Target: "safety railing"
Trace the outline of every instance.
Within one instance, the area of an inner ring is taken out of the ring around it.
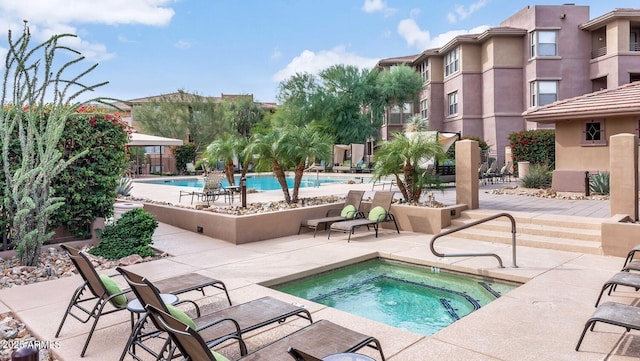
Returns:
[[[486,257],[490,256],[494,257],[498,260],[500,268],[504,268],[502,260],[499,255],[492,253],[457,253],[445,254],[436,251],[434,246],[437,239],[444,236],[466,229],[470,228],[475,226],[501,217],[505,217],[509,219],[511,223],[512,245],[512,267],[517,268],[516,259],[516,223],[514,217],[507,213],[499,213],[464,225],[456,228],[439,233],[432,238],[430,242],[430,249],[433,254],[438,257]]]

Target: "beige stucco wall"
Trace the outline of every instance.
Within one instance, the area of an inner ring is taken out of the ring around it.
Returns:
[[[479,45],[475,44],[460,44],[461,72],[480,72],[482,68],[481,59],[481,50]]]
[[[584,120],[575,120],[565,121],[561,120],[556,122],[556,169],[561,170],[609,170],[609,150],[608,146],[582,146],[580,143],[583,136]],[[613,135],[623,133],[637,133],[638,121],[638,117],[605,118],[605,130],[607,138]]]
[[[610,171],[609,154],[610,150],[608,144],[604,146],[585,146],[581,145],[584,127],[584,120],[560,120],[555,123],[556,131],[556,143],[555,147],[556,157],[556,168],[554,172],[552,188],[557,191],[585,192],[585,170],[591,174],[601,171]],[[605,132],[607,139],[613,135],[623,133],[638,134],[638,117],[613,117],[604,119],[605,123]]]

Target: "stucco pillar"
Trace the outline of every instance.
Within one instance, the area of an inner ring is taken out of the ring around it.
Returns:
[[[455,143],[456,151],[456,204],[466,204],[470,210],[479,208],[479,178],[478,170],[480,163],[480,150],[478,141],[472,140],[462,140]]]
[[[611,215],[622,214],[627,215],[638,221],[638,140],[637,135],[625,133],[611,136],[609,149],[610,175],[610,205]]]

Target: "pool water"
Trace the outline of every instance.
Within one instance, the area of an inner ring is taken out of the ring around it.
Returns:
[[[265,191],[268,190],[277,190],[281,189],[280,185],[275,177],[271,175],[248,175],[246,178],[246,185],[248,189],[254,188],[253,189]],[[152,184],[160,184],[176,186],[203,188],[203,178],[190,178],[188,179],[169,179],[163,180],[139,181],[142,182]],[[341,182],[346,182],[348,179],[340,178],[317,177],[315,176],[307,176],[302,178],[300,186],[301,188],[308,187],[316,187],[322,184]],[[289,187],[293,187],[294,177],[287,177],[287,183]],[[235,180],[237,186],[240,182],[240,177],[236,175]],[[223,186],[228,186],[228,182],[223,180]]]
[[[381,260],[372,260],[314,276],[298,281],[275,287],[280,291],[399,328],[425,335],[430,335],[498,298],[516,287],[515,285],[462,276],[419,267]]]

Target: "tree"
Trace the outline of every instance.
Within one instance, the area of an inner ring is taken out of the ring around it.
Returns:
[[[249,138],[252,133],[252,127],[263,119],[263,109],[255,103],[252,96],[248,95],[246,96],[241,96],[235,99],[231,105],[231,109],[233,116],[233,121],[234,127],[238,134],[247,139]]]
[[[260,170],[272,170],[282,189],[286,203],[298,203],[299,189],[304,170],[308,161],[327,158],[330,154],[332,142],[330,138],[318,132],[310,126],[303,127],[275,128],[265,134],[256,134],[244,153],[255,155],[256,167]],[[293,196],[289,192],[285,171],[293,167],[294,173]]]
[[[378,81],[379,92],[388,106],[401,105],[407,102],[416,102],[418,94],[422,91],[424,83],[420,74],[410,67],[404,64],[393,68],[388,71],[383,71],[379,74]]]
[[[41,245],[54,234],[49,225],[49,220],[54,212],[63,205],[63,199],[54,196],[52,184],[58,174],[85,153],[79,153],[65,161],[58,146],[64,130],[66,121],[79,103],[74,103],[79,96],[107,83],[86,86],[79,81],[94,69],[97,64],[67,79],[68,70],[84,59],[79,52],[59,44],[62,39],[75,36],[70,34],[54,35],[48,40],[30,49],[30,35],[25,21],[25,32],[15,40],[10,30],[8,34],[8,51],[6,56],[0,110],[0,137],[2,141],[3,207],[9,216],[12,241],[17,243],[17,255],[22,265],[38,265]],[[77,57],[56,69],[54,59],[59,52],[65,52]],[[17,143],[18,152],[11,146]],[[42,58],[37,57],[42,52]]]
[[[271,170],[279,183],[281,187],[286,202],[291,204],[291,198],[286,178],[285,170],[292,164],[287,154],[287,142],[289,138],[285,128],[274,128],[266,133],[254,135],[251,142],[245,151],[249,154],[255,154],[256,169],[261,170]]]
[[[235,179],[234,175],[235,171],[235,166],[234,161],[241,159],[241,154],[246,147],[247,141],[245,138],[234,134],[227,134],[209,144],[202,156],[202,160],[208,162],[208,165],[217,164],[218,160],[224,160],[224,169],[227,180],[230,185],[235,185]]]
[[[312,163],[317,159],[327,159],[331,154],[333,141],[330,137],[319,132],[311,126],[308,125],[304,127],[291,129],[288,134],[288,139],[285,144],[286,148],[286,157],[290,159],[294,165],[294,178],[293,193],[291,203],[298,203],[299,190],[302,178],[308,163]]]
[[[423,188],[433,183],[433,176],[427,173],[425,169],[420,166],[427,161],[441,157],[444,153],[442,147],[435,138],[422,133],[416,133],[410,137],[402,133],[395,133],[393,139],[382,144],[376,154],[376,163],[374,169],[374,175],[375,179],[390,175],[394,175],[399,188],[404,198],[408,202],[418,202],[422,193]]]
[[[233,113],[229,104],[223,103],[217,104],[211,98],[189,93],[180,90],[175,93],[161,96],[148,103],[133,107],[132,114],[135,121],[140,127],[143,132],[171,138],[185,139],[189,133],[192,142],[199,146],[208,144],[220,136],[233,130]]]

